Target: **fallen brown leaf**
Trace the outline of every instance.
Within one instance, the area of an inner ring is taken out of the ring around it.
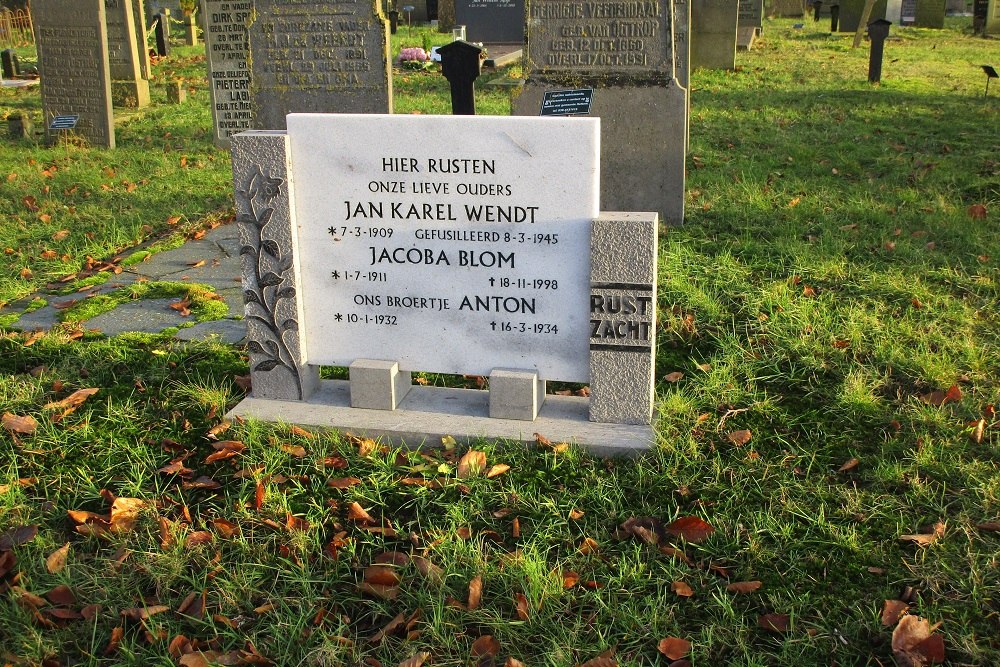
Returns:
[[[66,565],[70,548],[70,543],[68,542],[61,547],[50,554],[46,559],[46,569],[51,574],[55,574],[63,570]]]
[[[357,502],[352,502],[348,507],[348,518],[356,522],[370,524],[375,522],[374,518]]]
[[[682,581],[674,581],[671,585],[672,592],[681,597],[692,597],[694,593],[693,589],[686,583]]]
[[[362,483],[362,480],[355,477],[344,477],[342,478],[332,478],[327,481],[326,485],[329,487],[339,489],[345,489],[351,486]]]
[[[71,588],[64,584],[55,587],[45,595],[49,602],[55,605],[64,606],[75,604],[77,599]]]
[[[398,667],[421,667],[430,658],[431,654],[425,651],[423,652],[419,652],[408,658],[402,661],[398,665]]]
[[[583,555],[589,555],[599,553],[599,545],[597,541],[589,537],[585,537],[579,548],[579,553]]]
[[[57,409],[76,408],[84,402],[91,396],[98,392],[100,388],[84,388],[74,392],[69,396],[59,401],[47,403],[43,409]]]
[[[903,615],[893,632],[891,645],[898,667],[923,667],[944,662],[945,656],[945,650],[942,636],[934,634],[939,624],[932,625],[925,619],[912,615]]]
[[[38,525],[24,525],[9,529],[0,535],[0,552],[5,551],[10,551],[15,547],[26,543],[34,539],[38,532]]]
[[[486,456],[484,452],[475,450],[469,450],[460,459],[457,469],[457,475],[459,479],[466,479],[474,476],[478,476],[485,468],[486,464]]]
[[[665,526],[665,530],[674,536],[681,537],[687,541],[693,543],[700,543],[709,537],[715,530],[712,526],[702,519],[695,516],[688,516],[679,518]]]
[[[691,643],[687,640],[675,637],[667,637],[660,640],[657,647],[659,652],[671,660],[677,660],[683,657],[689,653],[691,649]]]
[[[846,472],[852,470],[858,466],[861,461],[857,458],[851,458],[842,465],[838,470],[838,472]]]
[[[481,603],[482,595],[482,575],[477,575],[470,581],[469,586],[467,609],[471,611],[478,609]]]
[[[304,447],[298,445],[282,444],[280,448],[283,451],[289,454],[294,457],[300,458],[305,457],[307,453]]]
[[[883,627],[889,627],[895,624],[899,619],[909,608],[909,604],[901,600],[891,599],[886,599],[882,610],[881,621]]]
[[[129,618],[135,621],[143,621],[157,614],[169,611],[171,609],[166,605],[153,605],[149,606],[124,609],[119,613],[123,617]]]
[[[733,582],[726,586],[726,590],[729,592],[742,594],[754,592],[762,586],[762,582],[755,580],[753,581]]]
[[[515,609],[518,619],[522,621],[528,621],[530,617],[529,614],[529,603],[525,595],[519,592],[514,594]]]
[[[32,435],[37,429],[37,421],[29,415],[20,416],[5,412],[0,420],[4,429],[11,433],[26,435]]]
[[[680,371],[676,371],[669,373],[663,377],[663,380],[669,383],[675,383],[679,381],[684,378],[684,373]]]
[[[775,613],[760,615],[758,619],[758,626],[763,630],[775,633],[783,633],[788,631],[790,624],[790,619],[788,615]]]
[[[726,434],[727,440],[733,445],[738,447],[743,445],[750,441],[752,437],[752,434],[750,430],[738,430]]]
[[[495,464],[487,471],[486,476],[488,478],[494,478],[509,471],[510,470],[510,466],[506,464]]]
[[[471,654],[474,659],[482,656],[496,656],[500,649],[500,643],[491,635],[482,635],[473,642],[471,649]]]
[[[386,565],[372,565],[365,569],[363,580],[370,584],[390,587],[399,585],[401,581],[401,577],[394,567]]]

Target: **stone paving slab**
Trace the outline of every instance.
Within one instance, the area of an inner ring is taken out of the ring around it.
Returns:
[[[125,332],[158,333],[169,327],[178,327],[192,321],[190,317],[182,317],[178,311],[170,308],[170,304],[175,303],[180,299],[172,298],[157,298],[129,302],[121,305],[111,311],[104,313],[84,322],[83,326],[87,329],[97,329],[111,337]]]
[[[111,292],[141,280],[157,280],[185,283],[201,283],[209,285],[221,296],[230,310],[227,319],[201,323],[181,330],[176,338],[187,341],[213,337],[230,344],[237,344],[244,340],[246,333],[245,325],[241,320],[244,310],[239,251],[240,246],[238,225],[229,223],[208,231],[202,239],[189,241],[177,248],[152,254],[147,260],[125,268],[122,273],[113,275],[103,284],[84,291],[58,296],[43,293],[36,296],[47,301],[47,305],[21,316],[11,327],[26,331],[47,330],[59,324],[62,310],[55,306]],[[178,298],[158,298],[130,301],[83,323],[85,328],[98,330],[110,337],[126,332],[158,333],[170,327],[180,327],[192,321],[169,307]],[[0,313],[22,312],[36,297],[28,297],[6,307]],[[203,261],[203,266],[192,266]]]

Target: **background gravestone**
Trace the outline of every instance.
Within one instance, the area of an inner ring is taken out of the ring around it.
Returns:
[[[115,144],[105,18],[104,0],[34,0],[31,7],[41,81],[42,105],[46,128],[54,116],[79,114],[75,132],[94,145],[113,148]]]
[[[438,0],[437,14],[438,26],[439,32],[450,33],[456,23],[455,18],[455,0]]]
[[[692,0],[691,68],[723,69],[730,70],[735,68],[736,38],[738,17],[738,6],[736,0]]]
[[[285,115],[294,112],[338,113],[392,113],[391,64],[389,54],[389,27],[376,0],[360,2],[322,2],[288,3],[282,0],[255,0],[255,11],[247,25],[251,74],[250,85],[254,128],[272,130],[285,129]]]
[[[945,7],[945,0],[917,0],[914,25],[918,27],[933,28],[940,29],[944,27]]]
[[[109,63],[112,82],[112,99],[115,106],[134,108],[142,107],[150,104],[149,82],[142,75],[132,0],[105,0],[105,14],[107,25],[107,38]]]
[[[231,135],[251,128],[253,115],[250,93],[250,72],[248,68],[246,41],[246,23],[253,9],[253,0],[202,0],[201,12],[205,22],[204,36],[213,122],[213,135],[215,144],[221,147],[229,147]]]
[[[675,80],[671,4],[663,0],[594,3],[560,0],[527,0],[528,15],[525,66],[527,81],[513,100],[514,115],[539,115],[545,92],[570,89],[594,88],[591,115],[601,117],[601,205],[604,210],[658,212],[669,225],[684,222],[685,144],[687,121],[687,91]]]
[[[140,72],[141,77],[147,81],[151,79],[151,66],[148,45],[145,12],[145,8],[143,0],[131,0],[132,4],[133,21],[136,39],[139,62]]]
[[[989,35],[1000,34],[1000,0],[989,0],[987,10],[984,30],[984,34]]]
[[[761,31],[762,27],[763,9],[763,0],[739,0],[738,7],[738,27],[745,28],[753,28],[758,35]]]
[[[690,94],[691,44],[690,36],[691,30],[691,5],[689,0],[673,0],[673,24],[675,72],[675,77],[680,87],[689,92],[687,96],[687,110],[685,116],[685,152],[689,151],[690,123]]]
[[[524,43],[525,9],[524,0],[455,0],[455,25],[466,25],[466,40],[473,42],[494,43]]]
[[[839,4],[840,8],[839,21],[839,32],[855,33],[860,25],[862,12],[865,4],[865,0],[840,0]],[[871,14],[869,18],[869,22],[879,19],[885,19],[887,10],[887,0],[877,0],[874,5]]]
[[[785,18],[800,17],[805,14],[805,4],[803,0],[773,0],[769,5],[769,15]]]

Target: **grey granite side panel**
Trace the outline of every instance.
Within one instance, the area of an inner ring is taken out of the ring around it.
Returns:
[[[237,220],[240,227],[243,284],[253,395],[258,398],[304,400],[319,386],[318,367],[303,364],[299,323],[300,319],[293,256],[295,225],[288,139],[284,132],[249,131],[232,136],[232,154]]]

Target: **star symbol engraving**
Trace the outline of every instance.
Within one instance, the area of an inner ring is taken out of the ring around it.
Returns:
[[[338,271],[333,271],[331,274],[332,278],[335,279],[339,279],[340,275],[340,272]]]
[[[331,226],[328,228],[328,232],[333,236],[337,236],[336,235],[335,227]]]
[[[335,315],[335,320],[339,322],[343,319],[343,315],[339,313],[338,313],[336,314]]]

